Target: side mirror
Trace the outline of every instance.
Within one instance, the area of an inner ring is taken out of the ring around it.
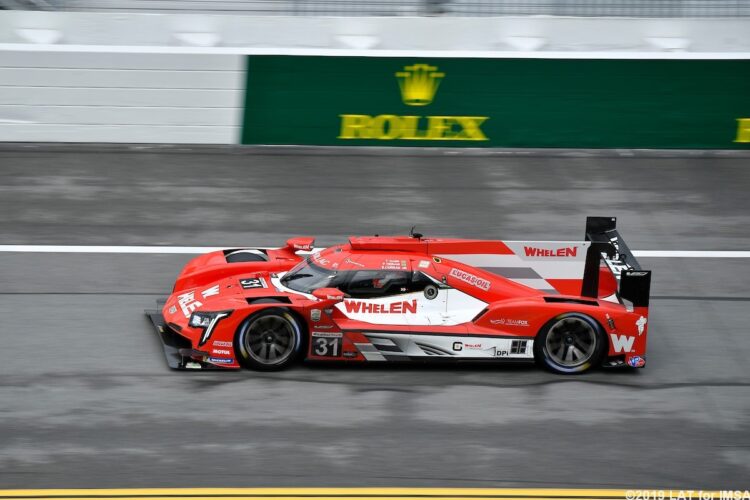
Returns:
[[[343,301],[346,296],[343,292],[336,288],[320,288],[313,291],[312,294],[315,297],[320,300],[328,301],[339,302]]]
[[[286,247],[293,252],[300,251],[311,251],[315,242],[315,238],[311,237],[297,237],[289,239],[286,243]]]

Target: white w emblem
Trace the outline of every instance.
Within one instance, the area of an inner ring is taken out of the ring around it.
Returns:
[[[632,348],[635,338],[630,336],[610,334],[612,342],[615,352],[631,352]]]

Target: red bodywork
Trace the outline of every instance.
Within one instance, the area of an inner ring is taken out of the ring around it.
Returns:
[[[648,307],[625,305],[618,295],[618,278],[604,258],[599,269],[597,297],[581,297],[584,264],[589,242],[515,242],[407,237],[350,237],[349,242],[312,253],[313,238],[296,238],[280,249],[246,250],[252,260],[228,262],[227,255],[240,255],[242,250],[212,252],[190,260],[180,275],[162,311],[166,325],[192,345],[191,359],[224,368],[239,368],[234,345],[235,335],[243,321],[266,307],[285,307],[307,327],[306,359],[349,362],[411,360],[444,357],[464,359],[533,359],[531,344],[542,328],[561,314],[575,312],[590,316],[604,329],[608,342],[607,362],[639,367],[645,363]],[[318,268],[342,275],[364,270],[408,273],[409,279],[441,288],[437,298],[427,298],[432,291],[410,289],[412,282],[386,297],[353,298],[317,297],[282,286],[283,274],[305,260]],[[229,315],[218,323],[207,340],[202,338],[205,330],[189,326],[190,315],[197,311],[229,311]],[[401,353],[388,352],[372,338],[410,338],[408,348],[401,340]],[[333,349],[318,339],[340,339]]]

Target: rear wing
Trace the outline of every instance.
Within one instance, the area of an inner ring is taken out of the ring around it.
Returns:
[[[651,270],[643,270],[620,234],[616,228],[616,217],[587,217],[586,224],[586,241],[592,242],[587,251],[581,295],[587,297],[598,298],[600,268],[603,263],[607,266],[616,279],[618,284],[617,298],[621,302],[634,307],[648,307],[649,303],[651,276]]]

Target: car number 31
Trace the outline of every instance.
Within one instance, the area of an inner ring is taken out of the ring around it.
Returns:
[[[313,352],[316,356],[327,357],[337,357],[341,356],[341,348],[342,338],[340,335],[336,336],[333,334],[323,336],[314,334],[313,341]]]

